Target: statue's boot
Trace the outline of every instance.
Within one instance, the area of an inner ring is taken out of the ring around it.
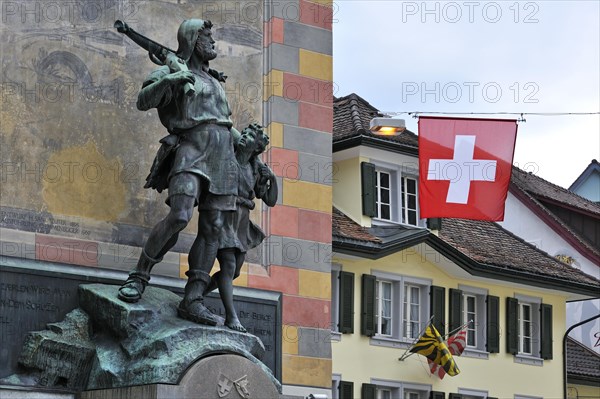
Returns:
[[[161,262],[163,258],[155,259],[149,256],[143,248],[136,267],[130,274],[128,278],[124,284],[119,288],[118,297],[125,302],[134,303],[139,301],[150,279],[150,274],[152,267],[156,264]]]
[[[189,270],[185,273],[188,277],[188,281],[185,287],[185,291],[184,298],[179,305],[178,310],[179,317],[201,324],[212,325],[217,325],[219,320],[210,310],[205,307],[203,302],[204,298],[203,295],[210,281],[210,275],[206,272],[195,270]]]

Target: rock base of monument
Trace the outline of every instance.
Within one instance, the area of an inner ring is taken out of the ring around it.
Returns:
[[[130,398],[134,397],[155,398],[274,398],[279,397],[281,386],[267,367],[259,360],[266,351],[261,340],[252,334],[235,331],[222,326],[204,326],[177,317],[177,307],[181,298],[170,291],[148,286],[141,301],[135,304],[125,303],[117,298],[118,285],[89,284],[79,286],[79,308],[69,313],[62,322],[48,324],[48,330],[29,332],[18,363],[27,372],[4,378],[2,382],[17,385],[43,385],[48,388],[54,387],[81,393],[83,398]]]
[[[82,392],[78,398],[85,399],[127,399],[131,398],[168,399],[176,398],[181,399],[220,399],[224,398],[228,399],[253,398],[259,399],[281,398],[278,390],[271,380],[258,365],[243,357],[235,355],[217,355],[204,358],[195,363],[186,373],[178,385],[156,384],[121,388],[97,390]]]

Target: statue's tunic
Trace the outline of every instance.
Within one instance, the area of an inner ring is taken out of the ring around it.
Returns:
[[[254,204],[253,200],[256,196],[254,189],[258,183],[258,175],[257,164],[250,162],[244,165],[238,165],[239,175],[239,179],[237,205],[237,211],[224,213],[224,223],[219,235],[219,249],[235,248],[244,253],[257,246],[264,240],[265,236],[264,232],[255,224],[250,219],[250,210],[254,208]]]
[[[188,96],[181,90],[168,89],[157,108],[161,122],[168,129],[169,133],[178,137],[178,141],[168,174],[169,186],[169,197],[178,194],[193,195],[194,190],[189,184],[179,183],[180,179],[175,179],[176,184],[172,184],[172,178],[181,173],[191,173],[201,178],[203,197],[206,191],[216,196],[225,196],[229,198],[221,198],[220,205],[216,203],[208,208],[226,210],[235,210],[234,198],[237,194],[238,178],[237,162],[234,155],[233,137],[230,131],[232,124],[230,117],[231,112],[225,93],[219,81],[204,70],[198,74],[194,73],[196,94]],[[144,86],[151,84],[169,73],[168,67],[161,67],[150,74],[149,78],[144,82]],[[197,198],[197,202],[203,202],[205,198]]]

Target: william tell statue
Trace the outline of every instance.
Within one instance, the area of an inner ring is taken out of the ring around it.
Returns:
[[[125,302],[133,303],[140,300],[149,281],[152,268],[177,243],[178,235],[188,224],[196,206],[199,212],[198,232],[189,254],[189,269],[184,298],[178,306],[178,316],[201,324],[216,325],[219,319],[204,306],[203,299],[205,294],[218,286],[226,311],[225,325],[234,330],[245,331],[233,309],[232,279],[238,276],[247,250],[259,244],[264,238],[262,231],[249,220],[249,210],[254,208],[254,198],[260,198],[269,206],[274,206],[277,199],[277,185],[272,171],[257,158],[269,142],[260,125],[252,124],[240,133],[232,126],[231,111],[221,83],[225,81],[223,74],[209,68],[209,62],[217,57],[211,30],[212,24],[209,20],[189,19],[182,22],[177,34],[179,49],[173,52],[138,34],[119,20],[114,26],[150,52],[151,59],[162,66],[152,72],[144,82],[137,101],[137,109],[145,111],[156,107],[161,122],[170,134],[160,140],[162,144],[155,159],[145,187],[168,192],[167,204],[170,208],[169,214],[152,229],[135,269],[131,271],[127,280],[119,289],[118,297]],[[210,272],[217,256],[222,270],[211,279]]]

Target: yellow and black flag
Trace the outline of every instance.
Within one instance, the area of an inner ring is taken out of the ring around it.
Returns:
[[[409,351],[413,353],[419,354],[424,356],[428,359],[442,367],[447,374],[451,376],[454,376],[460,373],[460,372],[451,353],[436,328],[430,323],[426,328],[422,335]]]

